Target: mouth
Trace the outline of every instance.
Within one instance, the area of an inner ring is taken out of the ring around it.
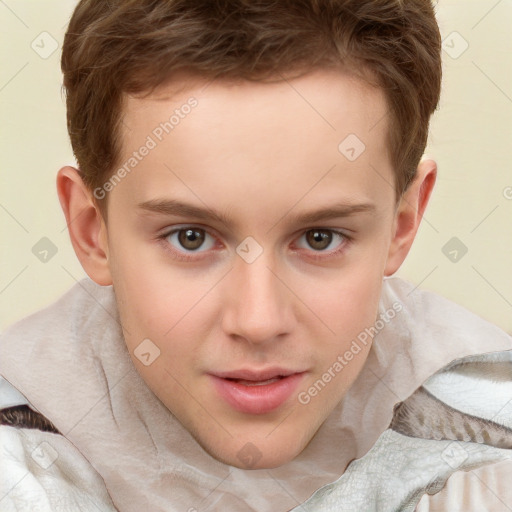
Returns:
[[[249,386],[256,386],[267,385],[282,379],[286,377],[282,376],[278,376],[273,378],[265,380],[257,381],[255,381],[240,379],[229,378],[225,380],[228,380],[242,385]]]
[[[294,371],[277,368],[272,368],[263,371],[243,370],[219,373],[209,375],[218,394],[230,407],[247,414],[264,414],[272,411],[283,405],[297,388],[306,373],[305,371]]]

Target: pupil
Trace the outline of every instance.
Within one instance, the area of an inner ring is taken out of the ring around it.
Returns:
[[[184,230],[180,230],[179,235],[179,239],[180,243],[183,247],[187,249],[192,250],[199,248],[202,244],[204,240],[204,231],[200,229],[186,229]]]
[[[332,233],[328,231],[324,230],[313,230],[308,232],[307,237],[308,243],[312,248],[316,250],[320,250],[324,249],[329,246],[332,240]]]

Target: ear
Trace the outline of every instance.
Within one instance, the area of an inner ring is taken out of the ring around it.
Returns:
[[[61,206],[64,212],[73,248],[81,264],[88,276],[98,284],[106,286],[112,284],[108,260],[108,243],[106,226],[99,209],[76,169],[67,165],[59,170],[57,177],[57,190]]]
[[[412,245],[433,189],[436,180],[437,172],[437,165],[435,161],[431,160],[422,160],[419,164],[415,178],[401,198],[396,211],[393,229],[393,237],[389,249],[384,275],[389,276],[396,272],[405,259]]]

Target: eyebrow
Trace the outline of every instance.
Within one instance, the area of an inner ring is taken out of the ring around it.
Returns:
[[[173,199],[152,199],[138,204],[138,208],[146,212],[170,216],[189,217],[204,220],[216,220],[227,226],[233,225],[233,221],[226,214],[219,212],[207,207],[199,207]],[[340,203],[296,215],[292,217],[292,222],[298,224],[308,224],[327,220],[347,217],[362,213],[374,214],[377,211],[375,205],[371,203],[362,203],[356,204]],[[289,215],[291,210],[289,210],[282,218],[282,220]]]

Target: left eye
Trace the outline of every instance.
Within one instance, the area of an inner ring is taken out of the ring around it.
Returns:
[[[342,245],[346,237],[341,233],[327,229],[312,229],[307,231],[301,236],[297,245],[301,248],[312,249],[315,251],[325,251],[334,249]],[[300,243],[304,239],[306,246]]]
[[[193,227],[188,227],[179,229],[173,231],[166,236],[167,241],[177,249],[180,250],[200,252],[210,249],[215,245],[215,241],[213,237],[207,233],[204,229]]]

